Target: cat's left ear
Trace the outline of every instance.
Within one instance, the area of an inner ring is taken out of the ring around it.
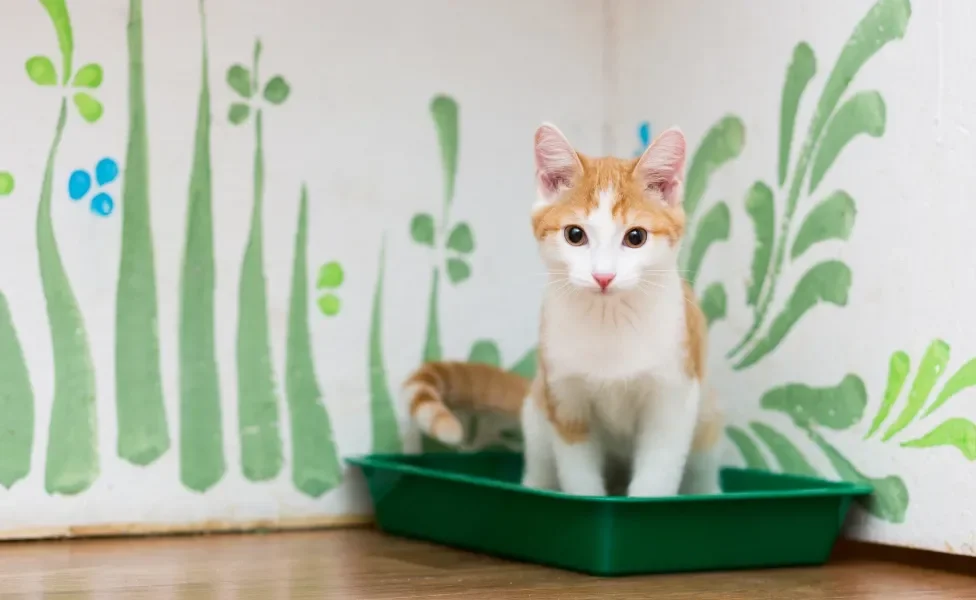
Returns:
[[[634,173],[645,189],[656,189],[662,194],[664,202],[671,207],[680,203],[680,185],[683,179],[683,173],[686,154],[686,142],[683,133],[676,127],[672,127],[659,135],[645,151],[635,166]]]

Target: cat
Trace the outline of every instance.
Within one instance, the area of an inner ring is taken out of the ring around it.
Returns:
[[[491,411],[520,416],[524,441],[523,486],[585,496],[620,494],[638,497],[658,497],[686,493],[714,493],[718,487],[716,447],[724,419],[712,393],[704,393],[707,325],[693,292],[676,267],[685,222],[681,194],[687,142],[678,127],[661,132],[639,158],[590,157],[576,151],[559,129],[544,122],[534,134],[537,199],[531,211],[531,224],[548,277],[542,303],[535,379],[531,382],[491,365],[444,361],[425,363],[403,383],[412,418],[420,430],[447,445],[461,444],[464,428],[452,409]]]

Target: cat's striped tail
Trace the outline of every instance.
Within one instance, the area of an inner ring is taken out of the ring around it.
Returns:
[[[405,395],[409,402],[409,409],[411,417],[425,434],[445,444],[455,446],[460,444],[464,438],[463,425],[451,409],[493,412],[518,416],[531,382],[517,375],[487,364],[458,362],[428,362],[416,370],[404,383]]]

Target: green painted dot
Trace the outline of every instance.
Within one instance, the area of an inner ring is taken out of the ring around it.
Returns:
[[[332,294],[327,294],[319,298],[318,303],[320,311],[326,316],[334,316],[339,313],[341,306],[339,298]]]
[[[0,196],[5,196],[10,194],[13,192],[15,185],[14,177],[8,172],[0,172]]]
[[[317,284],[317,289],[334,289],[339,287],[344,281],[344,273],[342,267],[338,262],[334,261],[325,264],[320,267],[318,275]]]

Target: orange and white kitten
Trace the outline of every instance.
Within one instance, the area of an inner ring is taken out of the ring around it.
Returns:
[[[536,379],[531,383],[491,366],[452,362],[426,363],[405,382],[411,415],[422,431],[448,444],[459,444],[463,437],[462,425],[450,409],[493,410],[520,415],[524,436],[525,467],[522,484],[535,488],[554,489],[577,495],[606,495],[623,478],[620,492],[641,497],[714,492],[717,488],[717,443],[722,418],[710,394],[703,397],[707,325],[692,292],[677,270],[677,256],[686,221],[680,197],[687,144],[679,129],[663,131],[638,159],[594,158],[578,153],[556,127],[544,123],[535,133],[535,157],[538,198],[532,210],[532,226],[549,278],[542,304]]]

